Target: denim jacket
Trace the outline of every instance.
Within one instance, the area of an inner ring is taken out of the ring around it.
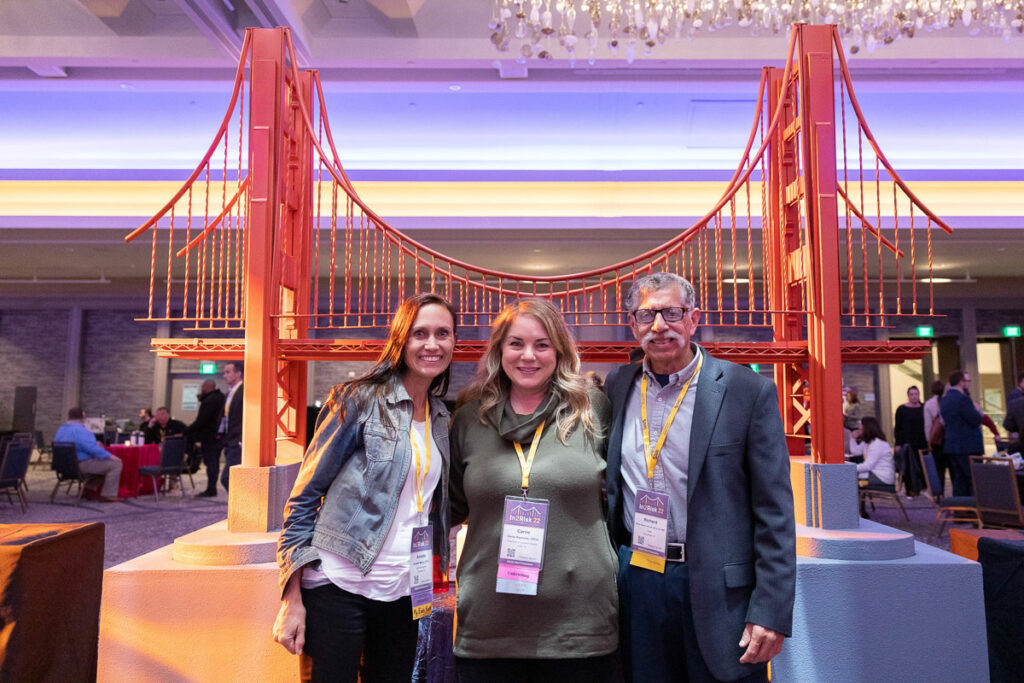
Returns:
[[[282,591],[292,574],[306,564],[319,560],[318,549],[324,549],[349,560],[365,574],[369,572],[378,555],[390,529],[411,462],[410,430],[414,404],[399,377],[393,377],[383,406],[392,426],[382,421],[377,401],[371,400],[363,410],[358,410],[355,401],[348,400],[343,422],[337,412],[325,406],[318,417],[315,434],[305,455],[288,503],[277,551]],[[449,522],[448,483],[449,461],[448,412],[441,399],[431,396],[429,400],[431,434],[442,458],[442,475],[433,496],[429,517],[434,529],[434,553],[440,555],[442,568],[447,568]]]

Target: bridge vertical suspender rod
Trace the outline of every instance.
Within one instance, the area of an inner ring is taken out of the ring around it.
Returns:
[[[811,453],[814,463],[843,463],[842,384],[840,310],[840,287],[834,77],[832,26],[798,25],[802,136],[804,140],[802,152],[805,212],[808,238],[807,328],[809,360],[808,373],[812,422]]]
[[[279,203],[284,52],[283,31],[252,29],[249,147],[250,206],[249,213],[251,239],[246,259],[245,322],[243,444],[242,464],[248,468],[274,465],[276,455],[277,351],[274,311],[278,289],[274,280],[274,258],[279,221]]]

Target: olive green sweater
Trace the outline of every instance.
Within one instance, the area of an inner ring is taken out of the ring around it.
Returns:
[[[536,427],[551,409],[545,403],[531,416],[515,415],[507,405],[499,407],[484,425],[477,416],[479,403],[473,401],[457,410],[451,432],[451,463],[450,484],[453,525],[468,518],[467,536],[458,568],[458,623],[454,654],[468,658],[581,658],[605,655],[615,650],[618,642],[618,602],[615,579],[618,563],[604,523],[602,492],[605,466],[603,441],[595,444],[577,428],[562,445],[552,418],[544,430],[532,467],[529,496],[550,501],[544,563],[536,597],[496,593],[496,580],[504,499],[508,495],[521,495],[521,469],[511,438],[518,438],[526,453]],[[591,391],[590,396],[597,420],[608,429],[611,406],[601,392]]]

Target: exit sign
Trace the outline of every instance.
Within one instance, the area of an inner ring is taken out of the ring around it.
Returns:
[[[756,373],[760,372],[759,371],[759,364],[754,363],[756,364],[750,364],[750,369]]]
[[[1021,326],[1003,326],[1003,335],[1006,337],[1021,337]]]
[[[207,375],[211,375],[216,374],[217,370],[216,362],[200,362],[200,374]]]
[[[934,331],[932,326],[918,326],[916,329],[916,333],[917,337],[925,338],[929,338],[934,336]]]

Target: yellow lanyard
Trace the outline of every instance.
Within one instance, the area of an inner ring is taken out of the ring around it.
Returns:
[[[644,448],[649,480],[653,480],[655,468],[662,449],[666,440],[670,427],[681,404],[692,382],[699,373],[703,362],[703,355],[701,355],[696,368],[694,372],[681,389],[662,428],[660,435],[653,451],[651,448],[649,426],[647,414],[647,384],[648,380],[646,372],[642,373],[641,388],[641,419]]]
[[[428,405],[425,418],[425,429],[424,438],[426,453],[426,464],[421,477],[420,475],[421,463],[420,451],[416,439],[415,428],[410,424],[410,442],[413,450],[415,466],[414,480],[417,508],[418,513],[423,513],[423,487],[425,483],[430,469],[431,453],[430,443],[431,439],[429,409]]]
[[[530,474],[538,446],[546,421],[542,421],[536,430],[530,448],[529,455],[525,457],[521,444],[515,440],[513,442],[521,467],[522,474],[521,487],[525,498],[529,487]]]

